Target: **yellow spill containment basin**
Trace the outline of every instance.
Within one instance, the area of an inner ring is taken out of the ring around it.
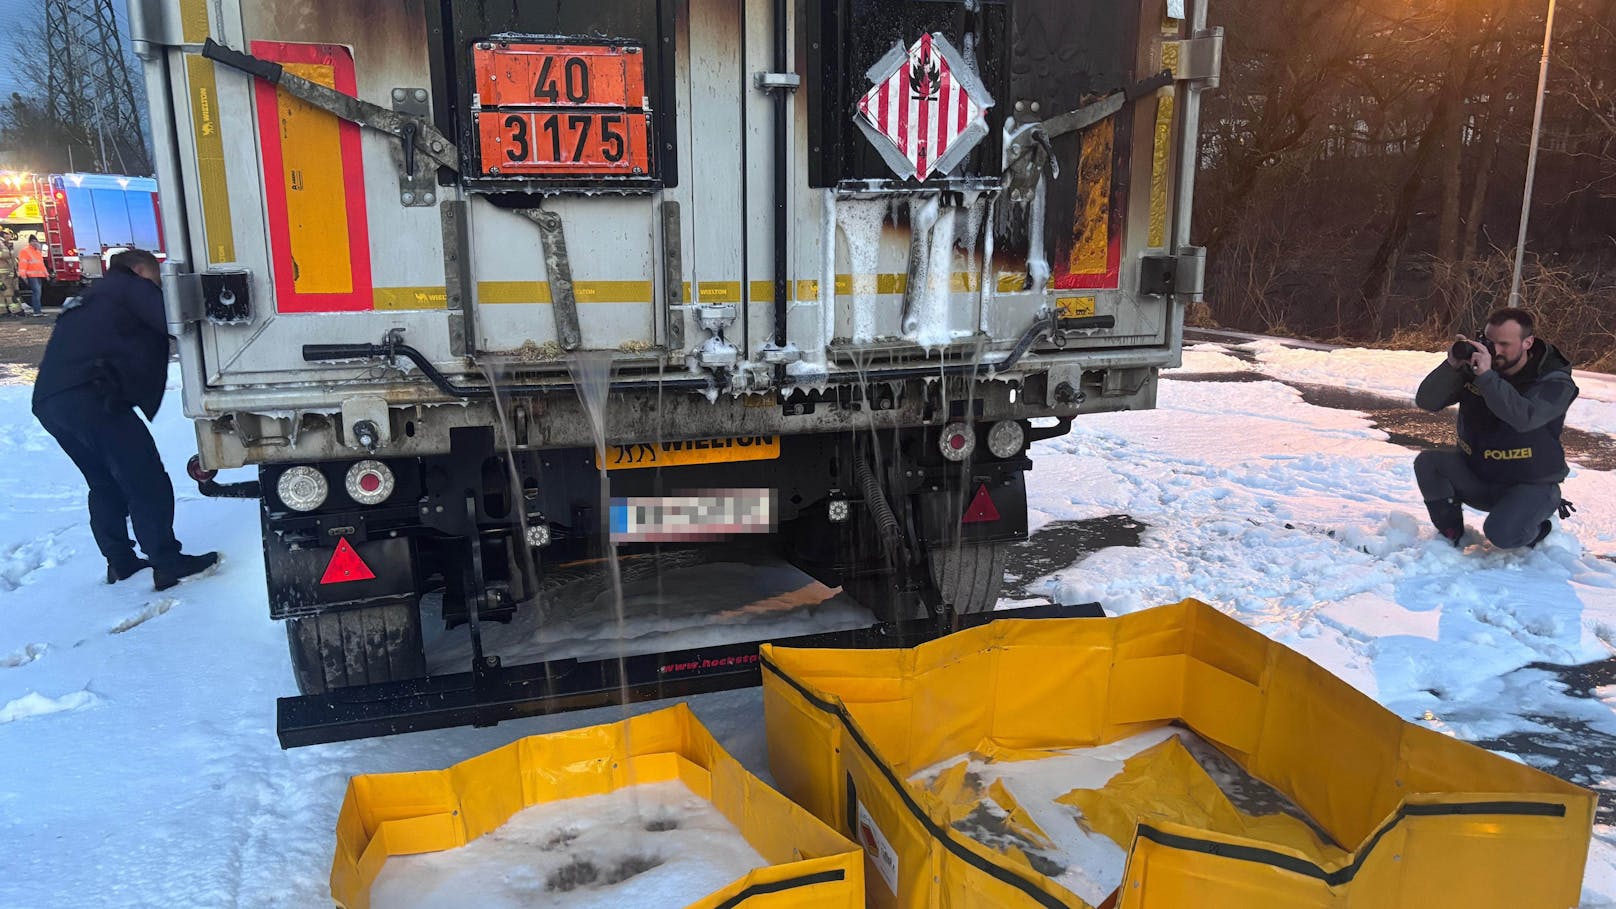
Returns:
[[[389,857],[456,849],[499,827],[519,811],[538,804],[609,793],[628,786],[678,780],[718,810],[769,864],[689,905],[693,909],[795,909],[802,906],[853,909],[864,906],[863,857],[857,846],[749,773],[719,745],[684,703],[612,724],[528,737],[441,770],[356,776],[350,780],[337,822],[337,845],[331,873],[331,895],[342,909],[368,909],[372,886]]]
[[[906,650],[761,649],[770,769],[783,792],[864,846],[868,905],[876,907],[1090,907],[1013,845],[991,846],[958,830],[958,821],[989,799],[995,825],[1009,838],[1038,844],[1045,835],[1003,786],[987,787],[958,768],[934,771],[966,753],[989,766],[1115,743],[1170,724],[1187,728],[1248,774],[1269,784],[1311,820],[1247,814],[1229,805],[1217,786],[1173,738],[1130,758],[1103,788],[1076,788],[1055,801],[1076,808],[1070,820],[1115,842],[1126,855],[1115,889],[1092,905],[1125,909],[1293,907],[1312,909],[1430,909],[1491,907],[1565,909],[1578,903],[1595,806],[1593,792],[1399,718],[1306,658],[1194,599],[1116,618],[999,621]]]

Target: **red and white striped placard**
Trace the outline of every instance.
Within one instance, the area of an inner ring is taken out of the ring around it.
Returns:
[[[891,141],[904,158],[913,166],[916,180],[925,180],[933,171],[937,162],[973,122],[983,117],[983,109],[954,75],[946,57],[938,51],[932,35],[924,34],[908,51],[907,57],[884,79],[876,83],[859,101],[859,113],[882,135]]]

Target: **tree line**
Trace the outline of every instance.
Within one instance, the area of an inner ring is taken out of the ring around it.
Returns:
[[[1204,98],[1195,234],[1208,249],[1208,301],[1194,316],[1221,325],[1350,341],[1429,345],[1480,327],[1486,313],[1508,301],[1547,5],[1546,0],[1286,0],[1220,0],[1212,18],[1227,29],[1222,86]],[[1616,369],[1616,0],[1560,0],[1557,8],[1523,279],[1522,303],[1539,313],[1541,330],[1583,367]]]

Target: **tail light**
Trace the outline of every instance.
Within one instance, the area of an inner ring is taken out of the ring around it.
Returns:
[[[945,459],[954,462],[961,462],[973,455],[976,442],[975,432],[963,422],[953,422],[944,427],[939,438],[939,448]]]
[[[318,470],[309,466],[295,466],[284,472],[277,481],[276,490],[281,502],[294,511],[306,512],[314,510],[324,504],[329,492],[329,485],[324,475]]]
[[[201,464],[199,455],[193,455],[186,464],[186,471],[191,479],[198,483],[203,483],[213,480],[217,474],[217,470],[204,469]]]
[[[346,492],[355,502],[365,505],[379,504],[387,499],[394,491],[394,478],[390,469],[380,461],[366,459],[355,463],[348,471],[345,483]]]
[[[1020,422],[1016,420],[1004,420],[993,425],[989,432],[987,442],[989,450],[996,458],[1007,459],[1021,453],[1025,440],[1025,432]]]

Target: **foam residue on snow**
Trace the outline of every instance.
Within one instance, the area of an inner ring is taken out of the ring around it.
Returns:
[[[874,340],[876,333],[877,281],[879,270],[881,238],[888,207],[886,199],[847,199],[836,202],[836,222],[844,239],[852,285],[852,342],[859,343]],[[834,295],[834,275],[830,283]]]
[[[1167,370],[1163,372],[1163,377],[1172,377],[1176,372],[1204,374],[1211,373],[1231,373],[1254,371],[1250,365],[1229,353],[1222,345],[1214,344],[1185,345],[1182,352],[1182,365],[1179,370]]]
[[[378,909],[456,909],[466,906],[500,909],[541,905],[551,909],[654,909],[688,905],[767,863],[728,819],[679,780],[629,786],[610,793],[535,805],[513,815],[505,824],[457,850],[389,858],[372,888],[372,906]]]
[[[1257,364],[1246,367],[1285,381],[1350,388],[1380,395],[1412,401],[1419,383],[1428,372],[1443,362],[1444,354],[1437,352],[1344,348],[1322,350],[1300,348],[1272,338],[1239,345],[1257,358]],[[1603,374],[1573,371],[1581,392],[1566,416],[1568,425],[1593,432],[1616,434],[1616,378]]]
[[[0,724],[6,724],[29,718],[76,710],[91,706],[98,702],[99,698],[87,689],[66,693],[58,697],[51,697],[34,692],[30,692],[18,698],[9,701],[0,707]]]

